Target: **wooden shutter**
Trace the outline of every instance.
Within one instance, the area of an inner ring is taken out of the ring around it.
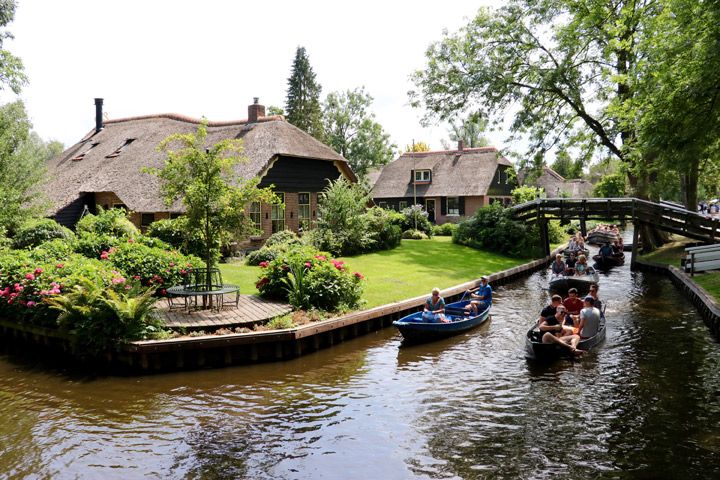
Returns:
[[[460,216],[464,216],[465,214],[465,197],[463,196],[459,196],[458,199],[459,214]]]
[[[447,213],[447,197],[441,197],[441,215],[446,215]]]

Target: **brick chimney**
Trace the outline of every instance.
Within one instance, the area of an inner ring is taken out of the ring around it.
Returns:
[[[98,133],[103,127],[103,98],[95,98],[95,108],[96,112],[95,121],[95,132]]]
[[[257,122],[259,117],[265,117],[265,106],[259,104],[259,97],[254,97],[254,103],[248,106],[248,122],[251,123]]]
[[[462,140],[458,140],[458,145],[457,150],[459,151],[463,151],[464,149],[464,141]]]

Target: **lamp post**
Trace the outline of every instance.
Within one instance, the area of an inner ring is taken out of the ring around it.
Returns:
[[[416,186],[416,157],[414,156],[415,150],[415,143],[413,138],[412,145],[412,150],[411,154],[413,158],[413,189],[414,193],[413,206],[414,228],[417,232],[417,215],[414,209],[414,205],[417,205]]]

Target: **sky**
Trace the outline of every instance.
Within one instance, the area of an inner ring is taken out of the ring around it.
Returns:
[[[288,79],[297,46],[305,46],[325,98],[326,93],[364,86],[375,99],[371,109],[399,149],[417,140],[427,142],[432,149],[441,149],[441,139],[448,137],[446,124],[421,127],[422,111],[409,106],[407,93],[413,86],[408,76],[424,67],[426,47],[442,38],[443,30],[453,32],[469,22],[481,5],[494,3],[489,0],[412,1],[368,0],[362,2],[265,0],[253,2],[221,0],[190,1],[150,0],[19,0],[15,19],[7,28],[16,37],[4,46],[22,59],[30,82],[21,93],[35,130],[45,140],[56,139],[70,147],[94,127],[94,97],[104,98],[105,112],[112,118],[172,112],[212,120],[247,119],[247,106],[258,96],[261,104],[284,107]],[[501,131],[488,133],[492,144],[503,149]],[[15,98],[5,90],[0,96],[3,103]]]

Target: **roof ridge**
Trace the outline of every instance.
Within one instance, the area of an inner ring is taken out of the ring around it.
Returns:
[[[106,120],[102,123],[107,124],[112,124],[138,120],[155,119],[164,118],[195,124],[200,124],[203,120],[175,113],[161,113],[159,114],[154,114],[137,116]],[[216,121],[207,121],[208,127],[234,126],[237,125],[246,125],[250,123],[247,118],[242,120]],[[259,116],[257,122],[281,121],[285,121],[285,117],[281,115]]]
[[[462,153],[468,152],[472,153],[489,152],[498,151],[497,147],[491,146],[482,147],[466,148],[462,150],[455,149],[447,150],[439,150],[419,152],[405,152],[401,155],[418,156],[422,156],[434,154]]]

